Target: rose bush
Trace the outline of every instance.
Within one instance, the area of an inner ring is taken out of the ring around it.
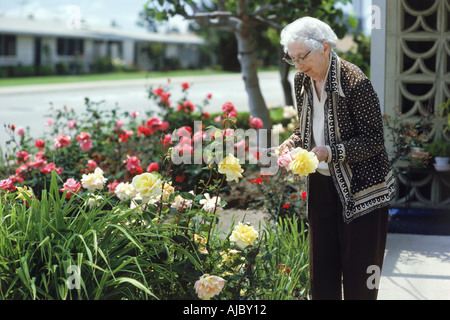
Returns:
[[[160,113],[147,112],[141,119],[137,111],[119,113],[118,109],[104,110],[101,104],[85,99],[86,110],[81,115],[66,107],[59,110],[51,109],[52,116],[47,123],[49,132],[34,141],[25,131],[9,126],[11,152],[5,152],[5,159],[0,169],[0,237],[5,240],[0,245],[0,296],[4,299],[189,299],[203,298],[238,299],[307,297],[307,254],[300,256],[305,250],[304,232],[275,219],[258,230],[242,221],[233,224],[228,232],[219,232],[219,218],[227,203],[221,196],[230,183],[239,183],[251,166],[218,148],[228,143],[248,151],[247,141],[235,139],[239,114],[231,102],[224,103],[222,112],[213,118],[202,109],[210,102],[211,94],[199,106],[186,98],[191,85],[184,83],[181,90],[185,95],[180,101],[173,103],[168,85],[149,89],[149,97],[160,109]],[[82,279],[75,290],[62,279],[69,279],[68,267],[77,267]],[[294,285],[282,295],[274,295],[278,284],[285,286],[285,280]],[[203,156],[195,154],[196,144],[213,147]],[[262,124],[258,118],[246,118],[247,127],[260,128]],[[173,163],[176,152],[182,157],[190,156],[193,163]],[[278,272],[280,264],[292,271],[288,274]],[[202,121],[203,128],[194,127],[196,120]],[[276,234],[284,234],[281,240]],[[294,243],[296,250],[290,250]]]

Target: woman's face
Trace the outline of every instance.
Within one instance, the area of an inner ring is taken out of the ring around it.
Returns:
[[[288,45],[288,55],[293,59],[303,57],[308,54],[304,60],[300,60],[295,63],[295,68],[300,71],[305,73],[315,81],[320,81],[325,79],[326,73],[328,69],[329,61],[330,46],[327,42],[323,42],[323,47],[313,51],[309,52],[310,51],[306,45],[302,42],[296,42]]]

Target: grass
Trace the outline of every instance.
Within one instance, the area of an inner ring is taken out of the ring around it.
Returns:
[[[157,77],[173,77],[199,75],[210,75],[223,74],[228,72],[208,69],[202,70],[182,70],[165,72],[161,71],[149,72],[145,71],[131,72],[119,72],[103,74],[70,75],[66,76],[40,76],[32,77],[10,78],[6,78],[0,79],[0,87],[13,86],[44,84],[69,83],[80,82],[103,81],[125,80],[132,79],[159,78]]]

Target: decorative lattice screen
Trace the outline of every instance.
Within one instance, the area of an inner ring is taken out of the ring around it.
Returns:
[[[397,28],[396,52],[398,60],[396,68],[397,80],[396,85],[396,99],[395,104],[401,107],[401,113],[406,117],[422,116],[428,114],[436,114],[439,109],[439,104],[447,100],[450,96],[450,9],[450,0],[396,0],[398,18],[395,23]]]

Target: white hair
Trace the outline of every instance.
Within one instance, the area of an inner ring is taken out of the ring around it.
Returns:
[[[308,48],[308,49],[313,51],[322,47],[323,42],[329,43],[331,49],[336,47],[338,39],[336,34],[329,25],[316,18],[308,17],[302,17],[289,24],[282,30],[280,35],[281,37],[280,43],[284,48],[284,52],[287,52],[288,45],[299,41],[303,42]]]

